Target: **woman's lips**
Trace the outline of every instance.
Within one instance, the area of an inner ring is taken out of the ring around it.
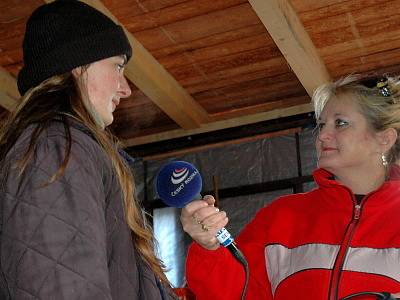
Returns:
[[[112,106],[112,111],[116,111],[115,110],[119,104],[120,101],[115,99],[112,100],[112,104],[113,108]]]
[[[335,151],[336,149],[337,148],[328,147],[324,147],[323,146],[322,151]]]

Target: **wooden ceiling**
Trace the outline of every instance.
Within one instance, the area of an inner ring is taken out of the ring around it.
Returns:
[[[114,132],[129,146],[136,146],[230,128],[310,112],[310,96],[317,85],[350,73],[400,73],[400,0],[175,0],[84,0],[90,5],[104,12],[125,28],[133,48],[133,56],[126,68],[126,75],[132,87],[132,97],[121,102],[115,113]],[[22,65],[21,45],[26,21],[31,12],[44,2],[40,0],[0,0],[0,114],[13,109],[18,100],[15,78]]]

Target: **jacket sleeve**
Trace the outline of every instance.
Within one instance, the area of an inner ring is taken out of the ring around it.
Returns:
[[[222,300],[237,300],[241,299],[241,295],[245,280],[245,274],[242,265],[234,259],[231,253],[226,249],[222,247],[214,251],[207,250],[195,243],[190,246],[186,264],[186,274],[189,288],[194,292],[197,300],[217,299]],[[237,240],[239,248],[244,254],[249,265],[250,275],[245,299],[256,300],[272,300],[272,296],[266,272],[264,253],[264,246],[260,238],[256,233],[263,229],[259,227],[260,220],[256,219],[246,227]]]
[[[107,180],[104,176],[105,163],[104,156],[99,155],[100,149],[94,141],[86,136],[73,142],[69,161],[63,176],[50,184],[46,184],[58,168],[63,159],[65,150],[65,139],[57,135],[41,140],[38,145],[36,155],[28,166],[27,172],[22,178],[17,175],[18,170],[11,168],[7,183],[7,192],[4,200],[2,249],[1,253],[2,265],[13,299],[111,299],[107,264],[105,210],[106,198],[104,186]]]
[[[235,300],[240,299],[240,295],[244,284],[245,274],[241,265],[235,261],[227,249],[221,247],[214,251],[205,249],[194,242],[189,249],[186,264],[186,276],[189,288],[192,290],[196,297],[196,300],[218,299],[221,300]]]

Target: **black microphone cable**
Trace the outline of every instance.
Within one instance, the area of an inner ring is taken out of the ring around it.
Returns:
[[[393,298],[390,293],[386,292],[358,292],[360,293],[355,293],[347,296],[341,299],[342,300],[347,300],[352,298],[355,297],[366,295],[371,295],[376,296],[376,299],[379,300],[395,300],[400,298]]]
[[[243,254],[239,249],[233,241],[232,243],[225,247],[232,253],[232,254],[242,265],[244,269],[245,273],[245,283],[242,292],[241,296],[241,300],[245,300],[245,297],[247,290],[249,278],[249,270],[248,263]]]

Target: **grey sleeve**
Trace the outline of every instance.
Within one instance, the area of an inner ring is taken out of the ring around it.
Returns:
[[[107,261],[105,211],[105,200],[106,196],[104,171],[105,165],[104,154],[99,155],[100,147],[87,136],[83,143],[74,142],[69,162],[63,176],[52,183],[44,185],[58,168],[65,152],[65,141],[63,137],[53,136],[42,141],[33,160],[29,165],[26,175],[20,179],[21,184],[18,189],[17,170],[12,170],[6,184],[6,192],[3,196],[3,228],[1,250],[2,267],[14,300],[31,299],[111,299]]]

